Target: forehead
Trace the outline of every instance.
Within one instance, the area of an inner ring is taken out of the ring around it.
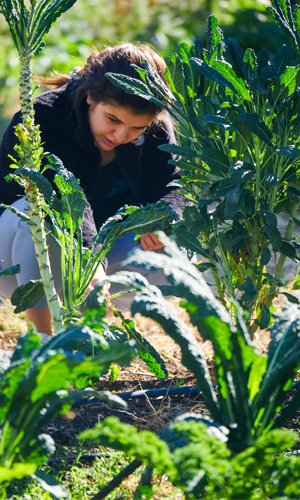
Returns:
[[[154,118],[155,114],[137,114],[129,108],[122,107],[116,104],[110,103],[98,103],[101,107],[103,112],[109,115],[113,116],[125,124],[130,124],[130,126],[139,127],[146,126],[151,123]]]

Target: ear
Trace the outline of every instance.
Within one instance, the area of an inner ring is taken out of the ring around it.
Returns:
[[[94,102],[90,94],[87,95],[87,101],[86,99],[87,104],[91,105],[91,104],[95,103]]]

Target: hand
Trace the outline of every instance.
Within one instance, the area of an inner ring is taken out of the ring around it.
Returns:
[[[157,250],[163,248],[164,246],[159,240],[157,236],[153,233],[146,233],[141,236],[141,244],[143,249],[147,251],[153,250]]]

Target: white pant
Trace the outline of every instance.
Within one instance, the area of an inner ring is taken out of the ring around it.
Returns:
[[[40,279],[40,275],[38,263],[35,255],[35,251],[31,233],[31,229],[27,222],[22,221],[19,217],[7,209],[3,213],[0,217],[0,271],[15,265],[20,264],[21,268],[21,272],[13,276],[0,277],[0,295],[10,299],[13,292],[16,288],[27,283],[30,280],[36,280]],[[51,259],[51,266],[57,292],[61,296],[62,286],[61,279],[60,250],[49,236],[47,242]],[[29,203],[23,198],[20,199],[11,205],[15,207],[21,212],[26,212]],[[39,309],[47,307],[46,297],[44,295],[34,307],[35,309]]]

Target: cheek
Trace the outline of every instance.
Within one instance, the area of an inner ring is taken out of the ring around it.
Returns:
[[[142,131],[135,131],[131,133],[131,134],[132,139],[130,140],[134,140],[136,139],[145,132],[143,131],[145,130],[140,130]]]

